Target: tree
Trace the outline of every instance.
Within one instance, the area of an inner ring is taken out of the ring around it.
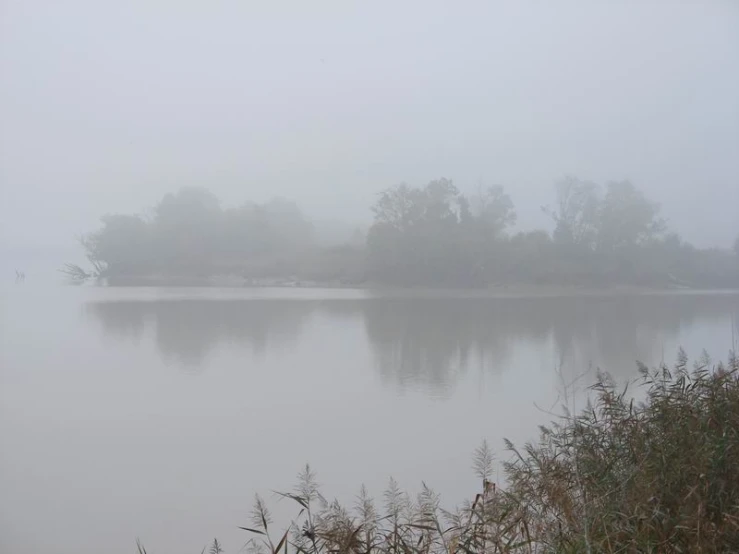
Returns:
[[[453,225],[459,223],[460,213],[460,205],[459,201],[462,196],[456,186],[448,179],[443,178],[429,182],[422,191],[420,197],[422,204],[422,220],[429,223]]]
[[[155,230],[155,242],[151,247],[166,266],[183,271],[189,271],[206,266],[216,253],[222,237],[220,226],[223,215],[218,198],[206,189],[198,187],[184,187],[175,193],[166,194],[156,207],[153,223]]]
[[[313,240],[313,225],[306,218],[296,203],[279,197],[276,197],[260,207],[266,219],[267,231],[271,239],[271,247],[277,249],[291,249],[308,245]]]
[[[84,236],[80,240],[97,276],[139,275],[161,273],[180,276],[204,276],[217,271],[241,271],[246,263],[254,258],[272,258],[290,253],[294,256],[296,249],[308,246],[312,240],[312,224],[308,222],[296,204],[287,200],[276,198],[263,205],[249,203],[237,208],[222,210],[218,198],[205,188],[187,187],[164,196],[153,210],[153,216],[149,220],[133,215],[110,215],[102,218],[102,229]],[[66,272],[75,278],[90,274],[83,269],[68,265]]]
[[[103,226],[99,231],[83,236],[81,242],[86,252],[87,257],[98,275],[115,274],[139,272],[149,268],[153,261],[149,248],[150,230],[147,223],[140,216],[112,214],[101,217]]]
[[[594,249],[598,232],[598,222],[600,206],[600,194],[599,187],[594,183],[580,180],[572,176],[567,176],[555,184],[557,206],[555,210],[543,209],[556,222],[552,238],[557,244],[572,245],[586,249]]]
[[[156,222],[164,224],[173,224],[190,223],[212,218],[218,215],[221,211],[219,199],[212,193],[203,187],[184,187],[175,193],[167,193],[155,208]]]
[[[495,185],[487,188],[483,191],[479,191],[475,201],[471,210],[473,216],[479,223],[478,227],[487,239],[497,238],[508,228],[515,224],[517,217],[513,203],[509,195],[505,192],[503,187],[499,185]]]
[[[655,239],[665,231],[665,221],[659,217],[659,205],[646,198],[644,194],[628,181],[619,181],[607,183],[606,193],[601,204],[598,231],[598,248],[603,251],[610,251],[644,245]]]
[[[382,191],[378,200],[372,208],[374,216],[374,225],[392,228],[398,231],[405,231],[418,221],[422,207],[420,197],[422,193],[420,189],[411,187],[404,182],[396,186]]]
[[[373,208],[374,222],[368,233],[367,243],[370,266],[378,277],[401,282],[437,282],[453,280],[455,275],[461,270],[459,242],[460,221],[469,215],[468,202],[450,180],[443,178],[429,182],[425,187],[412,187],[406,184],[401,184],[383,191]]]
[[[502,241],[505,230],[515,222],[516,216],[513,203],[502,187],[494,186],[482,191],[471,201],[457,189],[451,180],[442,178],[430,182],[424,187],[413,187],[402,184],[383,191],[373,209],[375,219],[367,238],[369,265],[379,278],[411,283],[460,284],[478,283],[484,280],[489,270],[496,265],[497,247]]]

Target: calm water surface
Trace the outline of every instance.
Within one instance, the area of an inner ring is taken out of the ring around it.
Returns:
[[[0,318],[0,552],[26,553],[131,553],[138,535],[153,553],[196,551],[217,535],[232,553],[247,539],[235,526],[246,524],[253,493],[288,489],[303,463],[314,465],[326,494],[349,502],[362,482],[378,497],[390,475],[412,491],[425,479],[452,505],[473,494],[478,486],[470,469],[470,452],[486,437],[504,459],[503,436],[520,442],[535,437],[536,425],[551,419],[543,410],[557,409],[563,385],[591,368],[602,367],[623,381],[636,376],[636,359],[651,365],[673,361],[680,345],[694,358],[704,349],[721,359],[738,339],[739,295],[666,295],[553,298],[484,298],[427,294],[382,296],[362,291],[66,288],[27,285],[3,288]],[[277,516],[289,514],[292,506],[277,504]],[[593,369],[578,383],[592,382]]]

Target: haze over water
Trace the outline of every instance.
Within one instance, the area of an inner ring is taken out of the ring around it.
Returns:
[[[130,552],[138,536],[152,552],[187,551],[217,536],[233,552],[248,538],[235,527],[246,524],[253,494],[289,489],[299,468],[308,461],[315,468],[327,494],[349,502],[363,482],[379,497],[390,475],[412,491],[424,480],[440,492],[447,506],[462,501],[479,488],[470,468],[470,453],[485,438],[504,460],[503,436],[518,442],[535,438],[536,426],[552,419],[545,411],[559,411],[562,387],[586,371],[576,388],[592,383],[596,365],[623,381],[637,376],[635,360],[651,365],[674,361],[679,345],[694,359],[706,348],[715,359],[724,359],[737,337],[739,294],[691,294],[583,296],[551,298],[487,298],[471,293],[378,293],[348,290],[240,289],[56,288],[29,285],[3,288],[0,318],[0,550],[17,553],[51,551],[59,553]],[[277,516],[290,516],[293,506],[277,504]],[[574,401],[584,407],[582,391]]]
[[[473,450],[486,438],[501,463],[504,436],[521,445],[567,406],[582,410],[599,367],[623,384],[637,377],[637,359],[649,366],[674,362],[681,346],[693,362],[706,350],[718,362],[739,342],[739,1],[589,1],[243,2],[0,0],[0,554],[131,554],[138,536],[151,554],[197,552],[216,536],[229,554],[240,551],[255,492],[263,494],[280,524],[296,514],[291,504],[274,502],[273,490],[289,490],[303,465],[310,462],[326,495],[350,504],[363,482],[379,504],[390,475],[412,494],[426,481],[450,508],[481,490],[470,464]],[[212,284],[213,288],[88,287],[92,284]],[[218,288],[223,285],[354,286],[358,289]],[[418,291],[419,287],[490,289],[498,293]],[[59,269],[84,286],[61,288]],[[554,289],[592,293],[546,298]],[[406,285],[403,292],[359,290]]]

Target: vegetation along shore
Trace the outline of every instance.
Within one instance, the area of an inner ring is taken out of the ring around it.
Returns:
[[[515,285],[601,287],[624,286],[687,288],[739,288],[739,236],[732,249],[698,249],[670,230],[657,205],[627,180],[610,182],[603,187],[570,176],[556,183],[554,205],[544,209],[553,222],[553,231],[538,230],[513,232],[516,216],[515,206],[502,186],[494,186],[465,195],[448,179],[439,179],[419,187],[402,184],[384,190],[372,208],[373,222],[366,231],[358,228],[346,236],[324,241],[296,204],[282,199],[223,209],[215,196],[202,188],[184,188],[163,198],[149,216],[116,214],[103,216],[101,228],[79,238],[91,267],[69,264],[62,270],[75,281],[98,279],[113,284],[183,284],[277,286],[416,286],[470,288]]]
[[[739,359],[732,354],[727,362],[714,365],[706,359],[691,365],[682,351],[675,366],[650,370],[642,365],[633,389],[618,387],[608,375],[601,375],[592,389],[593,403],[578,414],[568,412],[540,430],[539,440],[519,447],[507,442],[501,483],[493,482],[494,455],[485,441],[474,454],[472,467],[481,481],[480,491],[459,508],[443,509],[439,496],[425,484],[414,499],[392,480],[377,504],[363,486],[353,507],[325,499],[310,466],[300,473],[296,488],[277,496],[295,503],[295,520],[275,532],[267,503],[257,495],[249,521],[242,524],[247,550],[253,554],[299,553],[404,554],[687,552],[735,552],[739,541]],[[217,539],[203,550],[213,553],[225,552]],[[143,543],[138,543],[139,553],[147,552]]]

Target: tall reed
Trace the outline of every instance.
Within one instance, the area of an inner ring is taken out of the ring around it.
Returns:
[[[278,495],[295,503],[296,515],[288,527],[273,535],[270,511],[260,496],[255,501],[250,524],[241,528],[250,535],[245,548],[252,554],[416,554],[543,553],[739,552],[739,359],[732,354],[727,362],[712,367],[709,359],[690,367],[682,350],[676,366],[649,370],[641,365],[633,396],[628,387],[620,389],[608,375],[600,374],[593,388],[593,400],[580,414],[562,416],[541,430],[539,439],[520,448],[505,442],[511,458],[504,464],[504,487],[492,483],[493,454],[485,441],[475,453],[473,467],[482,484],[479,493],[455,510],[442,509],[438,495],[425,484],[415,498],[402,491],[392,479],[380,502],[375,502],[363,486],[352,507],[322,497],[315,476],[309,465],[300,473],[296,489]]]

